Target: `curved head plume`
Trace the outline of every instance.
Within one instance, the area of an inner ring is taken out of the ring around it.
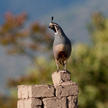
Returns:
[[[51,23],[49,25],[50,30],[51,29],[56,33],[60,32],[62,29],[61,28],[57,23],[53,22],[54,17],[52,15],[51,19]]]
[[[53,22],[54,17],[52,15],[51,19],[51,22]]]

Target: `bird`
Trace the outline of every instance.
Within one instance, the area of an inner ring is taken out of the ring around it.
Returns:
[[[57,67],[57,73],[59,70],[58,62],[59,63],[63,66],[64,66],[64,70],[65,72],[67,68],[66,67],[66,63],[68,58],[70,57],[72,48],[71,49],[72,45],[71,47],[71,42],[64,32],[62,28],[57,23],[53,22],[53,17],[52,15],[51,22],[49,24],[49,28],[53,30],[55,34],[53,45],[53,52],[55,60]]]

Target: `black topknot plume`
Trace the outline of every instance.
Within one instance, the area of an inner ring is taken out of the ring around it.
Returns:
[[[52,15],[51,19],[51,22],[53,22],[54,17]]]

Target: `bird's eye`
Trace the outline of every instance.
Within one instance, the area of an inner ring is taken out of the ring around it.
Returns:
[[[54,26],[58,29],[58,25]]]

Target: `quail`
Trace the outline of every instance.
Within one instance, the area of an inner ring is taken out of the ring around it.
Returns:
[[[55,32],[55,36],[53,44],[53,52],[55,60],[57,67],[58,71],[57,69],[57,73],[59,70],[58,61],[63,67],[64,65],[64,69],[66,72],[66,62],[69,57],[70,57],[71,51],[71,43],[67,36],[65,34],[63,30],[57,23],[53,22],[53,18],[52,16],[52,20],[50,24],[49,23],[49,28],[53,30]]]

